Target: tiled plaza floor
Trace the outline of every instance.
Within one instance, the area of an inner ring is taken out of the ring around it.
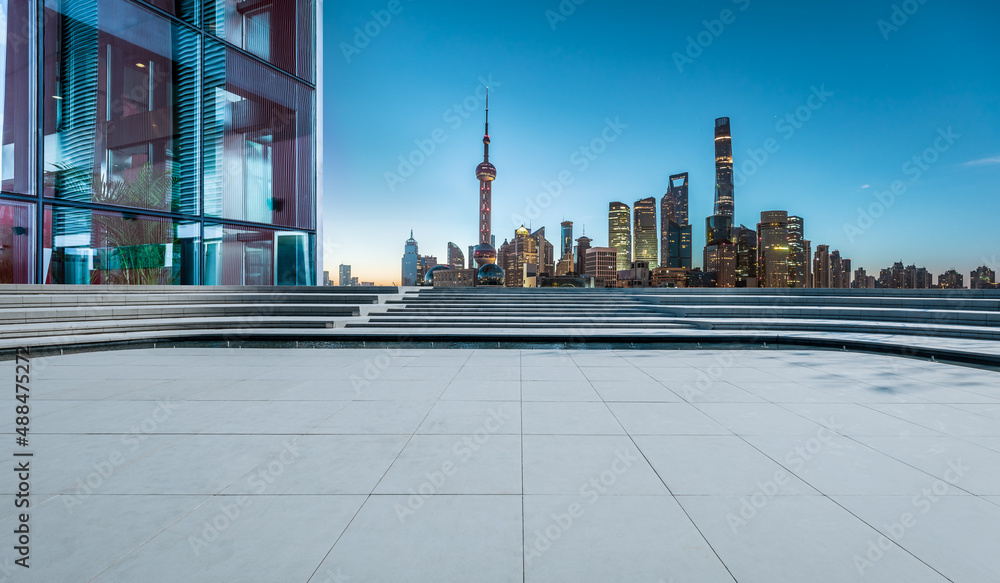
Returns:
[[[502,581],[698,583],[997,582],[1000,571],[1000,372],[911,359],[831,351],[281,350],[204,348],[115,351],[33,359],[29,448],[15,446],[14,362],[0,363],[6,381],[0,419],[9,454],[30,451],[30,570],[14,565],[17,473],[2,471],[0,581],[281,583]]]

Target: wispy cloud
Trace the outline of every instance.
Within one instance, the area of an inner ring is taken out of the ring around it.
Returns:
[[[1000,156],[994,156],[996,157],[985,158],[977,160],[970,161],[965,163],[964,166],[974,167],[981,166],[1000,165]]]
[[[865,184],[860,187],[860,189],[866,189],[870,188],[870,184]]]

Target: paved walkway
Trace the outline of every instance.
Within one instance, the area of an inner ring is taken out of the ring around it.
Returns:
[[[695,583],[993,582],[1000,569],[1000,373],[912,359],[828,351],[672,351],[159,349],[92,353],[34,359],[32,363],[30,448],[14,446],[13,361],[0,363],[8,385],[0,411],[9,451],[31,451],[30,571],[13,565],[16,472],[2,472],[0,581],[281,583],[506,581]]]

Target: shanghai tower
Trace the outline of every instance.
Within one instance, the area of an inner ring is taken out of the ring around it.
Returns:
[[[729,117],[716,118],[715,133],[716,182],[714,212],[713,216],[708,217],[706,223],[706,243],[711,244],[715,242],[731,241],[734,217],[734,195],[732,141]]]
[[[714,214],[706,219],[706,246],[704,252],[704,271],[713,274],[716,287],[734,287],[736,283],[736,251],[733,242],[734,208],[733,160],[730,121],[728,117],[716,118],[715,133],[716,184]]]
[[[716,118],[715,135],[716,173],[716,188],[714,214],[732,217],[734,213],[734,194],[733,171],[732,141],[729,117]]]

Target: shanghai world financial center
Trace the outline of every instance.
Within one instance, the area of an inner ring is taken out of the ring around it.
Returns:
[[[317,236],[320,201],[317,195],[318,100],[316,0],[0,0],[2,35],[0,94],[2,132],[0,206],[0,283],[171,285],[316,285]]]

